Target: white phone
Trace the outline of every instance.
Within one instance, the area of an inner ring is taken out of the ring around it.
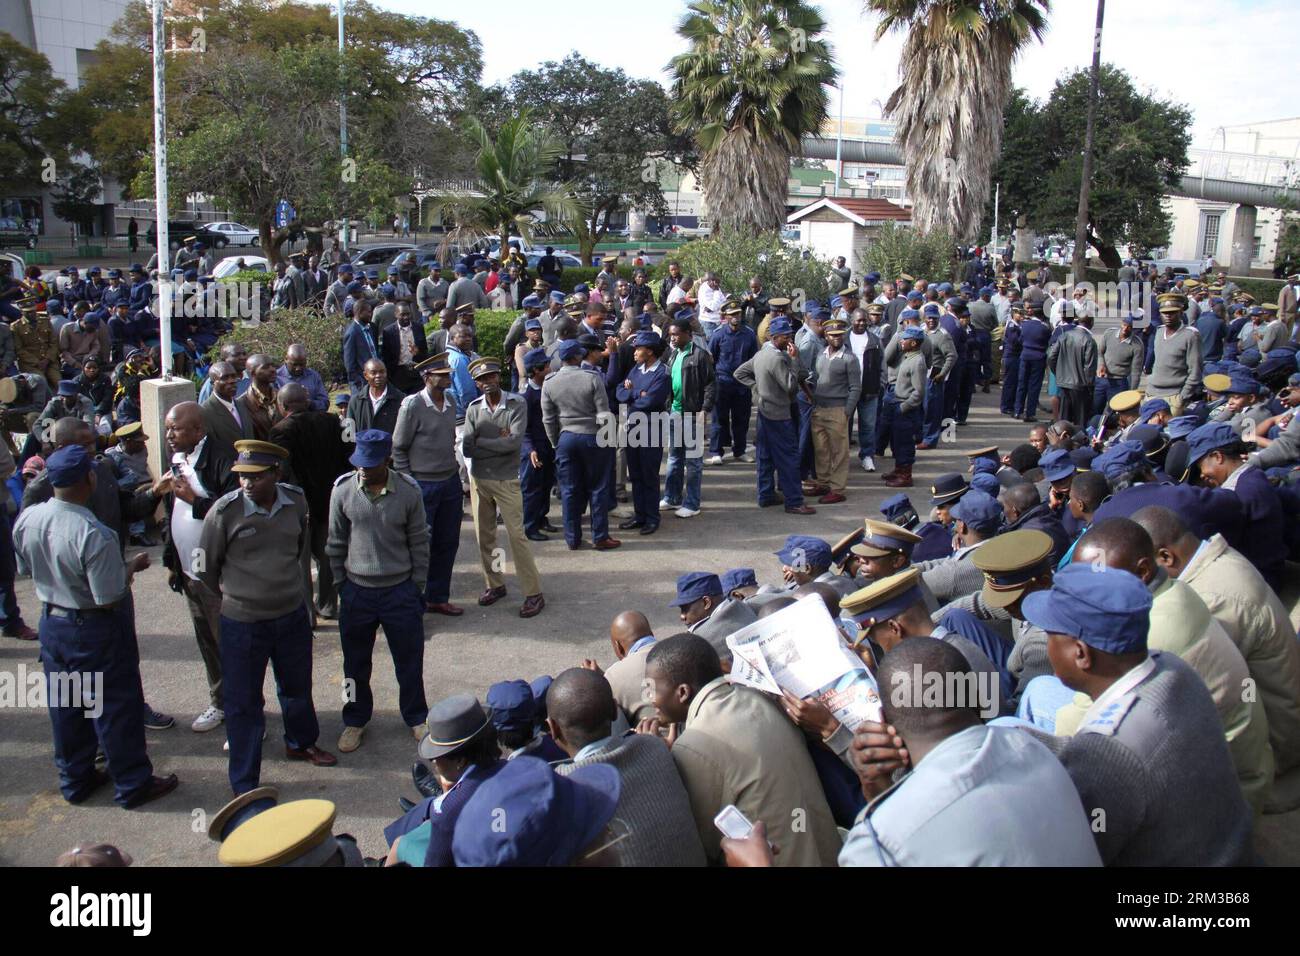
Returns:
[[[742,839],[748,837],[754,826],[736,806],[732,804],[725,807],[714,818],[715,825],[726,838]]]

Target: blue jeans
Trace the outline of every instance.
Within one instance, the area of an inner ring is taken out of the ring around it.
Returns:
[[[700,506],[704,443],[699,413],[674,413],[670,419],[671,442],[664,485],[664,496],[672,507],[683,507],[696,511]]]
[[[454,474],[450,477],[439,481],[419,480],[430,534],[430,557],[423,599],[428,605],[449,602],[451,574],[459,544],[463,509],[463,494],[458,475]]]
[[[875,455],[876,442],[876,425],[880,395],[861,395],[857,407],[857,429],[859,452],[859,459]]]
[[[519,474],[522,498],[524,528],[526,532],[539,532],[547,520],[551,491],[555,484],[555,458],[553,450],[537,451],[542,464],[542,468],[533,468],[529,452],[533,450],[526,442],[521,448],[520,467]]]
[[[946,396],[949,386],[944,380],[928,379],[924,403],[923,422],[919,439],[915,439],[931,445],[938,445],[945,416]],[[900,449],[895,445],[893,455],[898,456]],[[956,374],[955,368],[952,374]]]
[[[556,449],[556,472],[562,500],[564,532],[567,544],[575,546],[582,541],[582,518],[589,504],[591,511],[591,528],[593,542],[609,538],[608,511],[606,504],[607,483],[609,479],[608,456],[614,455],[614,450],[598,447],[596,434],[583,434],[563,431]]]
[[[285,729],[285,745],[296,750],[314,746],[319,736],[319,726],[312,698],[312,629],[305,602],[294,611],[280,617],[258,622],[243,622],[220,616],[220,640],[225,718],[229,745],[229,781],[236,796],[259,786],[265,723],[263,687],[268,662],[272,666]]]
[[[102,746],[114,784],[116,802],[124,804],[151,781],[152,769],[145,744],[144,703],[132,606],[128,597],[113,611],[90,611],[68,614],[59,609],[43,612],[39,623],[40,657],[47,679],[47,704],[53,732],[55,762],[59,772],[61,794],[71,801],[83,796],[93,779],[95,752]],[[73,675],[81,675],[84,694],[94,689],[83,684],[87,676],[102,674],[100,696],[94,708],[75,701],[64,700],[48,682],[57,678],[61,684]]]
[[[799,471],[798,432],[794,420],[774,420],[766,418],[759,412],[756,439],[756,469],[758,501],[760,505],[775,500],[777,496],[774,480],[774,476],[778,479],[786,507],[800,507],[804,502]]]
[[[383,627],[393,662],[399,689],[399,710],[407,726],[417,726],[426,720],[428,711],[423,682],[424,641],[421,596],[417,585],[409,579],[394,586],[379,588],[364,587],[346,579],[340,590],[339,626],[345,678],[352,681],[353,694],[343,705],[343,722],[345,726],[365,727],[373,714],[373,698],[370,687],[373,651],[378,627]]]
[[[1129,380],[1122,376],[1108,376],[1095,378],[1093,394],[1093,410],[1099,412],[1104,416],[1107,412],[1110,399],[1115,395],[1129,388]]]

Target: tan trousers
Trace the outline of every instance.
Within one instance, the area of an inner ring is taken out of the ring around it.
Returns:
[[[516,574],[525,597],[540,594],[542,590],[538,572],[523,525],[521,488],[517,479],[489,480],[471,477],[471,506],[486,588],[504,587],[504,552],[496,548],[497,529],[496,512],[500,511],[508,537]]]
[[[816,407],[812,410],[811,426],[817,477],[828,484],[832,491],[842,494],[847,487],[849,447],[849,424],[845,409],[841,407],[826,408]]]

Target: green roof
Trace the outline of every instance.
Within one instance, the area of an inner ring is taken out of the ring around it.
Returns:
[[[802,186],[818,186],[824,183],[833,184],[835,174],[830,170],[825,170],[801,168],[792,168],[789,172],[789,178],[795,180]]]

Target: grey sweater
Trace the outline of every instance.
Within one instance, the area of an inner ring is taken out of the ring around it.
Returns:
[[[1300,460],[1300,412],[1293,412],[1290,421],[1277,439],[1273,440],[1269,446],[1251,454],[1249,460],[1263,469],[1293,462]]]
[[[651,866],[674,867],[706,865],[705,852],[698,834],[688,795],[668,747],[660,738],[641,734],[630,734],[609,742],[600,750],[576,760],[555,765],[555,772],[566,777],[579,767],[605,763],[618,769],[623,784],[614,817],[626,823],[631,834],[619,844],[620,866]]]
[[[927,384],[926,364],[922,353],[918,350],[903,355],[898,367],[897,376],[894,383],[896,398],[900,405],[900,410],[906,412],[919,408],[923,405]]]
[[[1047,365],[1055,374],[1058,386],[1071,389],[1092,388],[1095,380],[1098,364],[1098,350],[1092,335],[1083,328],[1072,324],[1065,327],[1050,346],[1046,355]]]
[[[822,349],[817,355],[816,368],[815,404],[819,407],[842,407],[850,414],[856,407],[861,391],[861,372],[859,363],[847,344],[832,357],[826,354],[826,349]]]
[[[205,517],[199,545],[205,563],[197,576],[213,593],[221,595],[221,615],[236,621],[251,622],[270,620],[287,615],[302,606],[309,595],[310,538],[306,497],[295,486],[279,483],[274,513],[249,512],[243,490],[230,492],[216,502]]]
[[[1099,355],[1100,365],[1104,367],[1108,376],[1128,378],[1130,388],[1137,388],[1143,367],[1144,357],[1144,345],[1140,337],[1131,333],[1127,339],[1120,339],[1118,329],[1111,329],[1104,332]]]
[[[930,343],[934,360],[933,365],[938,371],[937,378],[942,381],[946,381],[957,363],[957,353],[955,344],[949,332],[941,327],[926,330],[926,340]]]
[[[775,421],[789,420],[791,405],[799,391],[799,386],[808,379],[810,371],[784,351],[779,350],[770,342],[763,345],[755,356],[735,370],[733,376],[739,384],[750,387],[757,402],[758,411],[764,418]]]
[[[599,373],[573,365],[564,365],[544,380],[541,391],[541,404],[544,427],[553,446],[558,446],[561,432],[567,431],[578,434],[597,434],[601,420],[609,413],[608,396],[603,379]]]
[[[1185,400],[1190,399],[1200,385],[1202,378],[1202,362],[1200,336],[1196,330],[1188,326],[1182,326],[1166,340],[1164,328],[1155,331],[1154,362],[1149,381],[1150,395],[1155,396],[1179,395]]]
[[[368,588],[389,588],[409,579],[422,589],[426,578],[429,555],[429,535],[421,490],[415,480],[391,469],[388,486],[373,502],[358,480],[359,472],[349,472],[336,479],[331,493],[326,553],[336,581],[341,582],[345,577],[360,586]]]
[[[444,406],[442,412],[432,405],[426,388],[404,399],[399,410],[393,436],[392,451],[393,465],[400,471],[409,473],[418,480],[439,481],[449,478],[457,472],[455,455],[457,404],[450,392],[444,393]]]
[[[1106,865],[1151,866],[1232,866],[1252,863],[1252,813],[1241,792],[1218,714],[1210,694],[1194,670],[1174,654],[1156,652],[1154,673],[1123,698],[1109,724],[1086,722],[1071,739],[1054,738],[1059,757],[1075,783],[1093,826],[1100,853]]]
[[[520,451],[527,423],[527,407],[525,399],[520,395],[503,391],[495,408],[489,408],[485,395],[475,399],[468,407],[463,434],[463,455],[472,462],[471,471],[473,478],[495,481],[518,479]],[[504,437],[499,434],[503,429],[509,432]]]

